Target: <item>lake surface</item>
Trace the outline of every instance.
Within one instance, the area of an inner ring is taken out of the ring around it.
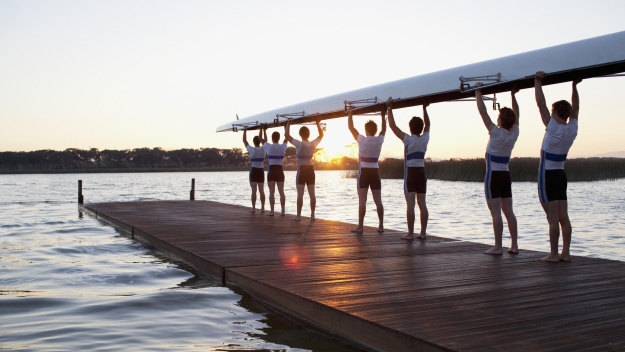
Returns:
[[[188,199],[191,178],[196,178],[196,198],[250,206],[247,172],[198,173],[83,174],[59,175],[0,175],[0,349],[20,350],[167,350],[188,349],[226,351],[355,351],[351,347],[326,336],[309,331],[264,307],[236,287],[221,287],[220,283],[204,277],[194,269],[119,233],[115,229],[79,212],[76,206],[77,180],[83,179],[85,202]],[[573,228],[572,254],[625,261],[625,180],[569,184],[569,210]],[[428,204],[430,212],[429,234],[489,244],[493,243],[490,216],[484,200],[482,184],[429,180],[428,185]],[[319,171],[317,175],[317,217],[355,223],[357,219],[356,180],[343,178],[343,171]],[[535,183],[516,183],[512,186],[518,222],[520,249],[547,251],[549,247],[546,219],[538,201]],[[383,180],[383,198],[386,214],[385,224],[388,229],[406,230],[402,180]],[[287,213],[295,212],[295,172],[286,172]],[[374,204],[370,198],[365,224],[378,226]],[[509,243],[507,229],[504,230],[504,246]],[[388,241],[398,241],[397,236],[388,234]],[[303,214],[308,216],[307,197]]]

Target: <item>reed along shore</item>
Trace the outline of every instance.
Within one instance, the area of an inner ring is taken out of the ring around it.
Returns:
[[[610,180],[625,178],[625,158],[578,158],[576,159],[568,159],[565,164],[565,169],[568,181],[575,182]],[[450,181],[483,182],[485,175],[485,162],[483,158],[474,158],[472,159],[454,159],[438,161],[425,160],[425,167],[427,179],[433,179]],[[509,168],[512,181],[521,182],[536,182],[538,176],[539,158],[511,158]],[[404,160],[388,158],[379,163],[381,177],[387,179],[404,179]],[[355,178],[358,171],[346,171],[345,177]]]

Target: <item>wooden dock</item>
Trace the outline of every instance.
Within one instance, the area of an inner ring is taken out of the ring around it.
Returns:
[[[399,233],[378,234],[374,228],[366,228],[363,235],[352,235],[353,224],[323,220],[294,222],[288,217],[269,217],[248,212],[249,208],[207,201],[157,201],[145,202],[91,203],[80,208],[163,251],[191,264],[204,273],[241,287],[256,299],[305,323],[364,349],[387,351],[625,351],[625,262],[574,256],[572,263],[544,263],[537,260],[547,253],[522,250],[519,255],[488,256],[479,254],[490,246],[475,243],[432,237],[425,241],[399,241]]]

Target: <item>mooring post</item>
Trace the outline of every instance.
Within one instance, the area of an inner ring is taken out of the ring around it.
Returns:
[[[78,180],[78,204],[83,204],[84,202],[84,200],[82,192],[82,180]]]
[[[195,200],[195,180],[196,179],[192,178],[191,183],[190,200],[193,201]]]

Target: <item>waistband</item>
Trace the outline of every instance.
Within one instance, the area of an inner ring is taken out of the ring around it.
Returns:
[[[264,160],[264,158],[252,158],[251,161],[254,162],[263,162]]]
[[[426,152],[422,152],[418,151],[419,152],[415,152],[408,154],[406,154],[406,160],[423,159],[424,159],[425,153]]]
[[[361,157],[363,156],[359,157],[361,162],[377,163],[378,162],[378,158],[366,157]]]
[[[510,160],[510,157],[494,156],[496,155],[487,154],[488,158],[489,161],[502,164],[508,164]]]
[[[284,157],[285,156],[275,155],[268,155],[268,157],[267,155],[268,159],[283,159]]]
[[[566,160],[568,154],[556,154],[547,152],[543,150],[542,150],[544,157],[547,160],[557,162],[561,162],[566,161]]]

